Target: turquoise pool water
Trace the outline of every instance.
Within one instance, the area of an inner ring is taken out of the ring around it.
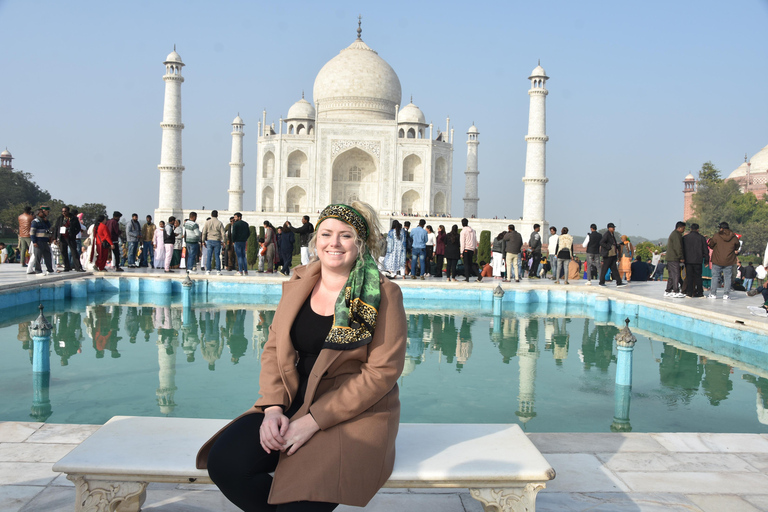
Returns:
[[[604,432],[612,430],[645,431],[768,432],[768,355],[649,320],[634,319],[630,325],[636,338],[633,387],[617,389],[614,382],[617,351],[613,339],[624,316],[592,318],[593,307],[556,304],[506,304],[502,315],[493,317],[489,304],[443,301],[441,311],[424,309],[423,300],[405,300],[408,317],[408,346],[405,372],[401,380],[402,422],[519,423],[530,432]],[[110,294],[77,301],[61,300],[46,305],[46,315],[54,326],[50,350],[51,375],[33,374],[29,324],[38,314],[34,304],[3,309],[0,319],[0,387],[0,420],[43,421],[58,423],[102,423],[115,415],[129,415],[231,418],[249,407],[258,395],[259,358],[278,297],[265,297],[262,304],[230,305],[224,297],[212,297],[185,309],[179,300],[166,296],[161,304],[138,300],[135,295]],[[616,404],[628,400],[629,414]]]

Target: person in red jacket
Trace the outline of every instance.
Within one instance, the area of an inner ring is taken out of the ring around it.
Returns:
[[[109,231],[105,223],[106,219],[104,215],[100,215],[97,219],[93,230],[94,236],[94,243],[97,254],[95,265],[96,269],[100,271],[105,271],[105,266],[110,252],[114,247]]]

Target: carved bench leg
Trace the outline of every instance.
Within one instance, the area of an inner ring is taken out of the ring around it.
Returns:
[[[129,482],[93,480],[81,475],[67,475],[67,478],[74,482],[76,489],[76,501],[75,512],[140,512],[146,497],[147,482]]]
[[[530,483],[522,487],[495,489],[488,488],[470,489],[471,496],[482,503],[485,512],[535,512],[535,508],[536,496],[539,490],[545,488],[545,484],[541,483]]]

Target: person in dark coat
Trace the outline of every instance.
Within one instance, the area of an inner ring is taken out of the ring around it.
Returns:
[[[703,266],[709,263],[709,249],[707,243],[706,238],[699,233],[699,225],[695,223],[690,226],[690,232],[683,237],[683,250],[685,261],[685,265],[686,275],[683,287],[685,291],[686,296],[694,298],[704,297],[702,279],[702,274]]]
[[[600,242],[601,254],[603,258],[599,279],[599,286],[605,286],[606,273],[610,268],[611,276],[615,276],[618,287],[625,286],[620,277],[616,263],[619,253],[619,245],[616,240],[615,235],[615,225],[612,223],[607,223],[607,230],[603,235]]]
[[[636,256],[635,261],[631,265],[630,281],[647,281],[650,276],[650,268],[647,263],[643,262],[641,256]]]
[[[666,290],[664,296],[667,297],[681,298],[685,296],[680,290],[680,283],[682,266],[685,262],[685,258],[683,250],[683,238],[682,234],[686,226],[684,222],[678,221],[675,228],[670,234],[667,243],[666,258],[668,273],[668,280]]]
[[[282,262],[282,268],[279,272],[286,276],[289,276],[292,262],[295,240],[295,236],[287,222],[283,225],[282,234],[279,239],[279,244],[280,258]]]

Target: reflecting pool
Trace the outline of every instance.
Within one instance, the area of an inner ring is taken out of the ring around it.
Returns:
[[[722,341],[697,337],[694,343],[668,325],[631,321],[630,327],[637,339],[633,355],[633,387],[615,385],[617,350],[614,340],[624,318],[592,319],[590,309],[553,305],[518,305],[494,317],[489,308],[445,301],[442,310],[425,310],[423,302],[407,302],[408,340],[405,370],[401,380],[402,422],[519,423],[529,432],[686,431],[715,432],[768,432],[768,363],[766,354],[726,346]],[[177,300],[155,305],[114,295],[46,306],[45,314],[51,325],[50,347],[44,356],[35,356],[29,326],[39,313],[32,305],[3,312],[0,322],[0,387],[0,420],[43,421],[55,423],[102,423],[115,415],[127,415],[231,418],[250,407],[258,395],[259,358],[274,314],[275,303],[236,305],[215,301],[184,306]],[[33,357],[50,357],[50,372],[33,371]]]

